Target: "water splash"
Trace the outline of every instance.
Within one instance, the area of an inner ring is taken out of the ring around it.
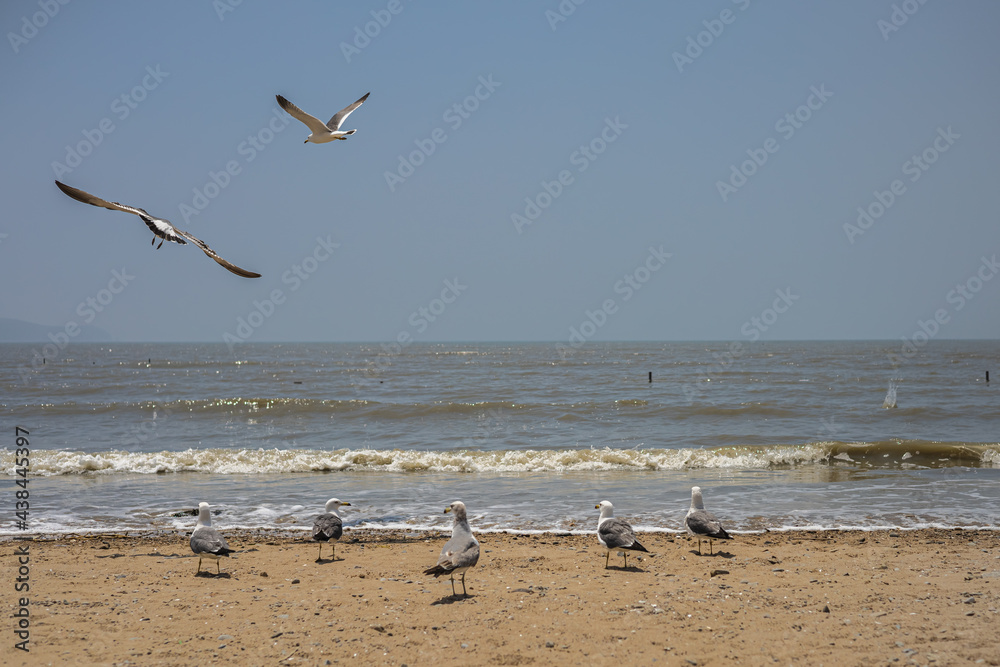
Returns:
[[[896,396],[899,379],[891,379],[889,385],[887,393],[882,404],[882,408],[887,409],[892,409],[897,407],[897,401]]]

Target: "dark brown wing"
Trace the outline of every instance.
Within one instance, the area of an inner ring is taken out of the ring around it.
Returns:
[[[187,239],[199,247],[208,256],[231,272],[237,275],[248,278],[260,278],[261,274],[245,270],[233,264],[222,258],[204,242],[187,232],[174,228],[175,232],[179,235]]]

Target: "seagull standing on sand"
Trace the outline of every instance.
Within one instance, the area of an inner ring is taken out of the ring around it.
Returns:
[[[316,562],[321,562],[322,546],[323,542],[330,541],[333,552],[332,560],[336,561],[335,550],[335,542],[339,540],[342,535],[342,521],[336,509],[341,506],[350,506],[350,503],[334,498],[327,501],[325,505],[325,513],[317,516],[314,521],[312,532],[313,539],[319,542],[319,555]]]
[[[153,217],[143,209],[105,200],[78,189],[66,185],[56,180],[56,185],[68,196],[81,202],[108,209],[134,214],[140,217],[154,235],[153,245],[157,237],[161,239],[158,249],[162,246],[164,241],[169,241],[183,245],[190,241],[200,248],[205,254],[234,274],[249,278],[259,278],[260,274],[245,270],[229,262],[222,258],[206,244],[189,233],[179,230],[166,220]]]
[[[198,575],[204,558],[214,559],[217,563],[217,573],[221,574],[221,568],[218,561],[222,557],[226,557],[233,552],[219,532],[212,528],[209,503],[202,501],[199,505],[199,518],[190,540],[190,545],[193,552],[199,556]]]
[[[601,511],[598,525],[598,542],[607,549],[605,569],[607,569],[611,551],[619,549],[623,550],[624,561],[627,569],[627,550],[649,552],[646,548],[636,541],[632,526],[626,520],[614,517],[613,506],[610,502],[605,500],[594,506]]]
[[[480,545],[473,535],[469,524],[465,505],[457,500],[444,510],[444,513],[452,512],[454,516],[452,537],[443,547],[437,564],[433,567],[424,571],[424,574],[432,575],[436,578],[443,575],[450,575],[453,592],[455,596],[454,578],[456,574],[460,574],[463,587],[463,594],[468,597],[465,585],[465,573],[468,569],[477,564],[480,553]]]
[[[685,525],[688,532],[698,538],[698,552],[701,556],[701,538],[708,538],[710,546],[710,556],[712,552],[712,539],[732,539],[730,535],[725,531],[716,517],[705,509],[700,487],[694,486],[692,490],[691,506],[685,518]]]
[[[305,112],[282,96],[276,94],[276,99],[281,107],[292,116],[304,124],[311,130],[311,134],[307,137],[304,143],[312,142],[318,144],[325,143],[335,140],[346,140],[346,136],[353,134],[358,130],[340,131],[340,127],[347,117],[367,99],[370,93],[366,93],[362,98],[338,112],[325,124],[317,118]]]

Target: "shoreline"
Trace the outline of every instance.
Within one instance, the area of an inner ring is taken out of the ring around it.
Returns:
[[[133,535],[93,534],[24,540],[0,539],[3,575],[9,583],[17,577],[15,550],[27,547],[30,560],[29,653],[10,649],[6,664],[289,664],[320,665],[362,661],[366,664],[616,664],[627,661],[643,664],[863,664],[1000,664],[996,643],[1000,588],[1000,532],[993,530],[941,529],[772,532],[734,535],[735,540],[714,542],[715,555],[698,556],[694,541],[681,533],[637,532],[650,554],[630,553],[627,570],[614,552],[608,570],[595,535],[476,533],[483,551],[478,565],[467,572],[468,597],[452,596],[449,581],[421,574],[434,563],[451,530],[346,529],[333,561],[315,562],[318,546],[303,534],[219,528],[236,554],[221,561],[221,573],[195,575],[197,563],[184,534]],[[18,601],[12,585],[4,598],[10,646]]]

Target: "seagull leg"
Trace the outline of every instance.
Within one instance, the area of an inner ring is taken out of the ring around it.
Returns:
[[[217,559],[217,575],[221,574],[221,567],[219,559]]]
[[[155,234],[154,237],[151,242],[151,246],[155,245],[157,236],[156,238]]]
[[[468,598],[468,595],[465,584],[465,572],[463,572],[462,575],[463,595]]]
[[[625,551],[623,552],[624,562],[624,566],[627,570],[627,551]]]
[[[202,563],[202,558],[200,555],[199,558],[198,569],[195,575],[200,574],[200,570]]]
[[[453,596],[457,595],[456,594],[454,584],[454,574],[452,573],[451,577],[450,577],[452,589],[453,589]]]
[[[608,569],[609,564],[610,550],[608,550],[606,554],[606,562],[605,569]]]
[[[160,243],[157,247],[157,250],[161,248],[165,239],[166,238],[162,239],[161,239]]]
[[[322,542],[320,542],[319,545],[319,554],[316,561],[318,563],[322,561],[321,555],[322,553]]]
[[[335,563],[336,560],[335,549],[335,543],[331,543],[331,545],[333,552],[332,559]]]

